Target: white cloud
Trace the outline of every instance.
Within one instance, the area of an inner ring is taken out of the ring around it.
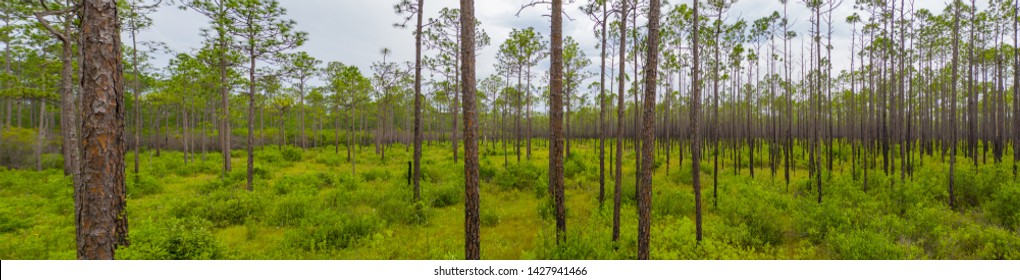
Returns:
[[[297,29],[309,33],[309,41],[300,49],[324,61],[337,61],[358,66],[365,73],[373,61],[381,60],[379,50],[385,47],[391,49],[393,59],[401,61],[413,61],[414,41],[411,30],[395,28],[393,24],[401,21],[402,17],[394,13],[393,6],[398,0],[280,0],[281,4],[288,10],[287,16],[297,21]],[[525,0],[476,0],[476,14],[491,39],[491,45],[479,52],[478,77],[482,78],[493,73],[496,51],[512,29],[532,27],[549,36],[548,9],[542,6],[529,8],[515,15]],[[140,35],[140,40],[161,41],[176,51],[185,51],[200,47],[202,39],[198,30],[208,27],[208,19],[192,11],[185,11],[175,8],[164,8],[153,15],[154,26]],[[578,0],[564,8],[574,21],[565,20],[564,33],[578,41],[593,61],[590,71],[597,72],[599,51],[592,30],[594,23],[578,10],[584,0]],[[849,67],[850,52],[849,48],[850,26],[845,23],[845,18],[853,12],[853,1],[846,0],[834,14],[833,62],[837,72]],[[730,23],[740,18],[749,22],[768,15],[777,10],[782,12],[783,7],[778,0],[746,0],[737,2],[727,14]],[[807,33],[809,13],[798,1],[789,1],[789,14],[800,37]],[[459,7],[459,0],[426,0],[426,18],[435,16],[442,7]],[[918,9],[923,7],[940,13],[945,4],[941,1],[915,1]],[[165,66],[170,55],[157,55],[155,65]],[[548,66],[547,62],[536,68],[544,71]],[[795,39],[793,46],[799,49],[800,39]],[[644,25],[642,18],[638,24]]]

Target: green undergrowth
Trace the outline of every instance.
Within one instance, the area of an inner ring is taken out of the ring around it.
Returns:
[[[253,188],[247,191],[246,153],[233,151],[233,170],[224,173],[219,153],[195,154],[187,164],[181,152],[163,151],[158,158],[151,150],[141,153],[139,174],[132,173],[133,153],[128,153],[126,179],[131,245],[116,251],[119,259],[462,259],[464,211],[463,158],[454,163],[448,144],[426,146],[422,162],[421,199],[415,202],[413,188],[408,182],[407,166],[411,153],[402,145],[388,146],[385,163],[371,146],[356,148],[353,161],[347,159],[346,147],[309,148],[267,146],[256,151]],[[767,148],[756,154],[756,176],[751,179],[745,150],[740,170],[734,169],[732,153],[720,154],[720,170],[715,173],[710,150],[702,164],[703,239],[698,241],[690,158],[679,164],[674,149],[668,172],[662,155],[655,158],[652,198],[651,257],[655,259],[1020,259],[1020,185],[1013,177],[1011,164],[957,164],[956,210],[948,207],[948,164],[939,157],[926,157],[907,179],[872,168],[866,179],[859,167],[854,173],[846,157],[835,161],[835,172],[823,171],[823,201],[819,204],[816,183],[808,177],[805,158],[798,148],[789,184],[785,180],[781,164],[774,176],[768,165]],[[633,148],[624,149],[619,239],[613,240],[614,167],[606,166],[605,188],[600,191],[598,157],[592,141],[574,142],[564,164],[567,217],[567,231],[555,233],[554,207],[548,188],[548,158],[542,142],[536,143],[530,159],[523,154],[519,163],[512,149],[505,161],[501,150],[485,145],[480,159],[481,195],[480,214],[482,257],[489,259],[634,259],[637,254],[637,215]],[[75,259],[73,191],[70,180],[57,166],[40,172],[0,169],[0,259]],[[607,150],[606,163],[615,160]]]

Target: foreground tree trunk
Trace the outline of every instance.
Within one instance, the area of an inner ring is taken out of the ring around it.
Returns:
[[[654,0],[649,3],[647,52],[646,56],[644,86],[645,91],[642,133],[641,157],[640,182],[638,194],[639,206],[638,245],[638,259],[645,260],[649,259],[649,251],[651,216],[652,174],[654,163],[653,153],[655,137],[655,109],[659,38],[659,27],[660,1]]]
[[[464,144],[465,148],[465,187],[466,191],[465,210],[465,257],[469,260],[480,260],[480,237],[479,230],[480,226],[479,205],[479,167],[477,137],[477,118],[475,100],[476,95],[475,80],[475,28],[474,5],[473,0],[461,0],[461,59],[462,63],[461,68],[461,87],[463,91]]]
[[[563,139],[563,54],[562,17],[562,0],[552,0],[551,21],[551,48],[550,91],[550,138],[549,163],[549,184],[554,193],[556,221],[556,234],[557,244],[564,240],[566,230],[564,196],[563,161],[564,146]]]
[[[626,75],[622,69],[625,69],[626,55],[626,36],[620,36],[619,62],[620,61],[618,82],[617,109],[616,146],[615,144],[616,160],[614,182],[614,202],[613,219],[612,240],[615,242],[619,240],[621,203],[622,181],[623,136],[624,108],[624,99]],[[626,24],[627,12],[627,0],[621,0],[620,17],[620,34],[626,34],[627,28]]]
[[[692,140],[691,144],[692,164],[692,180],[695,197],[696,219],[696,239],[699,244],[702,240],[702,212],[701,189],[700,175],[701,149],[701,141],[700,132],[701,88],[699,46],[699,16],[699,1],[695,1],[693,5],[693,29],[692,33],[693,43],[693,54],[692,75],[693,79],[690,103],[690,112]]]
[[[124,129],[123,78],[121,60],[121,47],[116,0],[84,0],[81,9],[81,32],[80,36],[82,77],[82,133],[85,137],[80,144],[83,157],[81,182],[75,184],[75,212],[78,259],[114,259],[115,248],[119,238],[126,235],[126,223],[123,230],[118,227],[118,221],[124,217],[125,198],[124,187]]]

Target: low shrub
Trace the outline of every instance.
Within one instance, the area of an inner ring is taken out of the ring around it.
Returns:
[[[124,259],[147,260],[198,260],[217,259],[222,257],[224,252],[221,245],[209,229],[212,223],[198,218],[189,218],[181,219],[171,218],[155,222],[143,222],[131,232],[132,245],[118,250],[118,257]]]
[[[915,247],[905,246],[901,246],[895,242],[895,240],[887,236],[875,232],[860,230],[845,232],[835,232],[828,240],[827,244],[837,255],[833,258],[851,260],[893,260],[911,258],[916,258],[920,253],[920,249]]]
[[[378,231],[386,223],[373,215],[361,215],[351,216],[323,214],[306,219],[302,227],[288,232],[285,237],[286,241],[289,246],[309,251],[348,249],[358,246],[362,241]]]
[[[1005,185],[997,189],[991,200],[986,206],[986,211],[1001,225],[1006,228],[1015,232],[1020,232],[1020,186],[1012,184],[1010,185]]]
[[[0,211],[0,234],[12,232],[22,229],[30,227],[30,223],[24,219],[18,218],[14,215],[5,211]]]
[[[129,174],[126,176],[126,186],[127,196],[130,198],[135,198],[162,193],[163,189],[162,184],[152,176],[145,173],[141,173],[137,174]]]
[[[240,225],[250,220],[258,220],[262,218],[266,210],[266,201],[255,193],[241,190],[220,190],[211,193],[206,196],[193,198],[172,204],[174,205],[170,210],[171,215],[179,218],[196,217],[202,218],[211,222],[214,227],[223,227],[231,225]]]
[[[377,206],[378,212],[382,218],[388,222],[413,225],[420,225],[427,224],[429,215],[429,210],[425,203],[421,201],[411,203],[404,199],[390,198],[392,199],[387,199]]]
[[[429,191],[431,194],[431,206],[435,208],[441,208],[461,203],[464,197],[464,191],[462,185],[455,182],[450,182],[435,186],[434,186],[433,190]]]
[[[490,208],[483,208],[480,212],[480,220],[481,226],[488,227],[496,226],[500,223],[501,219],[500,215],[494,209]]]
[[[290,162],[294,162],[301,161],[303,154],[302,150],[297,148],[289,147],[285,147],[280,153],[283,159]]]
[[[495,184],[505,190],[527,190],[533,188],[535,184],[540,183],[540,180],[543,176],[543,172],[541,168],[530,163],[525,162],[509,164],[502,172],[496,173]]]
[[[581,175],[589,172],[588,167],[583,158],[575,153],[570,154],[564,162],[563,170],[565,178],[575,178],[575,176]]]
[[[266,224],[273,226],[291,226],[298,225],[301,219],[305,217],[311,211],[308,206],[308,202],[313,200],[312,198],[302,195],[288,195],[279,199],[275,204],[271,213],[267,219]]]
[[[498,172],[496,166],[490,161],[487,159],[480,164],[479,169],[479,176],[480,180],[487,182],[491,182],[496,176]]]
[[[364,181],[389,180],[391,175],[387,169],[377,168],[375,169],[370,169],[360,172],[362,178]]]

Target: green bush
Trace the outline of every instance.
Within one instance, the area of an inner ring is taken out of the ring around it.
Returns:
[[[675,184],[682,185],[693,185],[693,176],[691,171],[691,167],[686,165],[676,171],[672,171],[669,176],[670,180]]]
[[[154,223],[152,221],[144,222],[131,232],[132,246],[118,250],[118,257],[124,259],[157,260],[196,260],[217,259],[222,257],[224,252],[221,245],[208,228],[212,225],[207,221],[195,218],[178,219],[174,217]]]
[[[285,160],[290,162],[294,162],[301,161],[303,154],[302,150],[297,148],[289,147],[285,147],[281,152],[282,158]]]
[[[232,225],[240,225],[249,220],[257,220],[261,219],[266,210],[266,201],[255,193],[241,190],[220,190],[211,193],[203,197],[198,197],[179,202],[173,203],[174,206],[170,209],[170,214],[178,218],[197,217],[205,219],[211,222],[213,226],[220,227]]]
[[[431,193],[431,206],[435,208],[441,208],[461,203],[464,197],[464,190],[461,184],[454,182],[447,183],[435,186]]]
[[[277,195],[285,195],[293,193],[308,194],[314,194],[318,192],[318,190],[327,187],[330,183],[330,178],[317,175],[323,173],[310,173],[312,174],[288,175],[282,176],[274,182],[272,186],[273,192]]]
[[[851,226],[851,218],[845,210],[832,203],[824,203],[820,205],[803,205],[804,211],[800,212],[795,226],[800,234],[805,235],[808,239],[816,244],[822,244],[827,238],[830,233],[843,231]]]
[[[682,190],[673,188],[656,188],[653,195],[654,199],[652,205],[653,215],[657,217],[672,216],[678,217],[689,213],[693,213],[694,208],[693,206],[694,196],[692,192]]]
[[[309,251],[346,249],[356,247],[360,242],[378,231],[383,222],[373,215],[358,215],[354,217],[348,216],[323,214],[306,220],[304,226],[286,234],[286,241],[290,246]]]
[[[387,169],[377,168],[375,169],[369,169],[361,172],[361,175],[364,181],[386,180],[390,179],[390,173]]]
[[[130,174],[126,175],[126,190],[129,198],[137,198],[150,195],[162,193],[163,189],[162,184],[152,176],[145,173],[136,174]],[[213,181],[219,181],[218,179]]]
[[[499,215],[495,210],[491,208],[487,208],[483,207],[480,212],[480,222],[482,226],[486,227],[490,227],[498,225],[500,223],[501,219]]]
[[[495,181],[496,185],[505,190],[527,190],[533,188],[543,176],[543,172],[541,168],[530,163],[523,162],[521,163],[510,163],[503,171],[496,174]]]
[[[545,220],[553,220],[556,215],[556,205],[553,196],[548,196],[541,199],[537,210],[540,217]],[[565,207],[565,215],[569,215],[570,211],[569,207]]]
[[[12,232],[22,229],[30,227],[28,220],[18,218],[11,214],[6,211],[0,211],[0,234]]]
[[[589,172],[588,167],[583,158],[575,153],[572,154],[566,158],[563,168],[565,178],[574,178],[575,176],[583,174]]]
[[[1020,232],[1020,186],[1013,184],[1000,187],[987,205],[986,209],[996,221],[1005,228],[1016,232]]]
[[[267,220],[267,224],[273,226],[291,226],[298,225],[301,219],[305,217],[310,211],[308,208],[308,202],[313,200],[310,197],[301,195],[288,195],[278,200]]]
[[[390,198],[385,200],[377,206],[378,212],[385,221],[392,223],[397,223],[413,225],[420,225],[427,224],[428,221],[429,211],[428,207],[423,202],[419,201],[414,203],[410,203],[405,199]]]
[[[878,233],[867,231],[853,231],[849,232],[838,232],[829,238],[828,244],[829,248],[833,249],[840,259],[859,260],[889,260],[902,259],[908,256],[891,240]]]
[[[480,164],[479,169],[479,176],[480,180],[487,182],[491,182],[496,176],[498,172],[496,166],[486,159]]]
[[[354,190],[358,188],[360,184],[358,177],[346,172],[340,172],[335,178],[335,185],[342,188],[346,190]]]

